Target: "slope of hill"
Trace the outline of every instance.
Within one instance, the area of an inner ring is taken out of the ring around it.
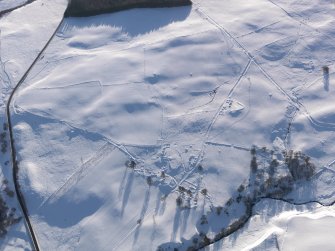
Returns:
[[[335,13],[333,2],[312,0],[291,2],[258,0],[244,1],[197,0],[190,6],[173,8],[137,9],[83,18],[66,18],[44,55],[36,64],[15,96],[12,109],[16,146],[19,158],[19,180],[42,250],[187,250],[204,247],[209,250],[289,250],[293,242],[300,251],[318,245],[325,249],[334,246],[334,240],[326,234],[334,219],[334,150],[333,146],[335,122],[332,105],[333,89],[334,42],[333,17]],[[305,243],[299,234],[302,230],[307,236],[318,235],[314,243]],[[17,50],[8,43],[9,50],[14,56]],[[318,233],[306,230],[312,226],[318,229]]]
[[[0,226],[0,250],[31,250],[30,238],[26,231],[25,222],[15,193],[13,179],[11,157],[7,119],[5,113],[6,105],[9,95],[21,77],[49,38],[62,16],[66,7],[66,1],[8,1],[0,1],[0,11],[13,9],[0,18],[0,77],[1,89],[0,108],[0,113],[1,135],[0,140],[1,146],[0,169]],[[40,20],[48,20],[43,22]],[[24,5],[26,3],[30,4]]]

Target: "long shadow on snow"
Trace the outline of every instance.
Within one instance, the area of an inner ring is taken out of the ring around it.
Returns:
[[[134,235],[133,246],[134,248],[136,244],[138,239],[142,222],[144,220],[149,204],[150,196],[150,192],[151,190],[149,185],[147,192],[146,192],[142,208],[140,215],[140,221]]]
[[[37,134],[41,134],[43,130],[43,125],[52,124],[57,124],[67,127],[66,133],[70,140],[75,137],[81,136],[93,142],[105,140],[102,136],[96,133],[88,132],[88,131],[73,127],[62,121],[52,118],[46,117],[28,112],[21,112],[18,114],[12,114],[12,122],[14,126],[14,133],[15,131],[15,126],[21,122],[27,123],[34,131]],[[30,190],[26,191],[23,186],[22,193],[30,193],[29,199],[27,203],[30,209],[31,210],[35,210],[37,205],[41,205],[41,197],[37,194]],[[53,205],[62,205],[62,204],[66,205],[67,203],[64,204],[64,199],[60,199],[60,201],[57,201],[46,206],[42,211],[44,211],[48,208],[53,207]],[[20,147],[18,147],[17,151],[20,151]],[[76,217],[73,218],[74,222]],[[15,137],[14,140],[18,140]],[[80,207],[77,208],[80,209]]]
[[[84,138],[94,142],[99,141],[104,141],[105,139],[104,137],[97,133],[87,131],[87,130],[82,129],[74,127],[70,125],[63,121],[56,119],[48,117],[49,115],[50,114],[45,114],[45,116],[40,115],[25,111],[23,112],[18,113],[20,114],[13,114],[12,117],[12,122],[14,126],[20,122],[24,122],[30,125],[33,130],[38,133],[39,133],[40,129],[42,130],[42,126],[46,124],[60,124],[69,128],[69,129],[66,133],[70,140],[73,138],[80,136],[84,137]]]
[[[171,236],[171,241],[174,242],[176,241],[176,238],[179,227],[180,226],[181,212],[182,209],[178,207],[177,206],[176,211],[174,218],[173,225],[173,230]]]
[[[128,174],[127,181],[123,194],[122,204],[121,209],[121,216],[123,216],[125,208],[126,208],[130,194],[132,187],[132,186],[134,179],[134,173],[133,171]]]
[[[68,196],[65,196],[61,198],[54,203],[48,204],[43,207],[39,212],[39,216],[43,218],[49,225],[58,227],[62,228],[66,228],[78,224],[82,220],[87,217],[93,214],[102,206],[103,202],[101,199],[96,196],[91,195],[85,199],[80,201]]]
[[[134,9],[111,14],[106,14],[97,16],[81,18],[68,18],[64,21],[64,25],[74,29],[90,28],[91,27],[114,27],[121,28],[124,33],[126,33],[132,37],[152,32],[170,24],[175,22],[179,22],[185,20],[189,15],[191,11],[192,7],[190,6],[183,6],[185,7],[171,8],[145,9]]]

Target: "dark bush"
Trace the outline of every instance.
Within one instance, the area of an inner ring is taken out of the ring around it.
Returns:
[[[153,182],[152,177],[148,176],[146,180],[148,185],[151,186]]]
[[[136,166],[136,162],[133,160],[127,160],[125,163],[125,165],[126,167],[134,169]]]
[[[255,156],[253,156],[250,164],[251,171],[254,173],[257,171],[258,167],[257,160]]]
[[[240,193],[244,191],[245,190],[245,186],[242,184],[238,187],[237,191]]]
[[[7,186],[5,189],[6,194],[10,197],[12,197],[10,198],[14,197],[15,194],[14,191],[10,190]]]
[[[201,225],[208,224],[208,221],[206,215],[202,215],[200,221],[200,223]]]
[[[216,214],[219,215],[220,215],[223,209],[223,207],[219,206],[217,207],[216,208]]]
[[[182,205],[183,201],[181,197],[179,197],[181,196],[177,197],[176,202],[177,206],[180,207]]]
[[[206,188],[205,188],[201,190],[201,194],[205,196],[206,196],[208,192]]]
[[[10,210],[9,208],[6,204],[2,197],[0,195],[0,237],[2,237],[5,235],[6,235],[8,227],[19,222],[21,219],[20,217],[15,219],[14,214],[16,210],[12,208]]]

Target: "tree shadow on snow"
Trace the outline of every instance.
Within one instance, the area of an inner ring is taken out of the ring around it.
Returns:
[[[176,209],[176,211],[173,224],[173,230],[171,236],[171,242],[175,242],[176,240],[176,236],[179,228],[181,215],[181,210],[178,206]]]
[[[185,209],[187,210],[183,210],[183,213],[180,220],[181,220],[180,225],[180,238],[182,239],[186,231],[188,224],[188,222],[190,214],[191,209]]]
[[[185,20],[189,15],[191,11],[192,7],[190,6],[185,6],[183,7],[170,8],[138,9],[134,9],[115,13],[111,14],[106,14],[97,16],[81,18],[66,18],[64,26],[71,28],[78,29],[90,27],[111,26],[109,27],[121,28],[123,32],[128,34],[129,36],[134,37],[154,31],[175,22],[179,22]]]
[[[120,184],[118,194],[118,198],[121,199],[121,198],[124,193],[126,182],[126,180],[128,172],[128,168],[125,168],[125,170]]]
[[[121,217],[123,216],[126,205],[127,205],[131,190],[134,178],[134,172],[132,171],[128,176],[127,181],[123,195],[121,210]]]
[[[321,69],[323,69],[323,79],[324,87],[325,91],[329,92],[329,67],[327,66],[325,66]]]
[[[66,134],[70,142],[73,138],[82,137],[92,142],[103,141],[105,140],[101,134],[74,127],[56,118],[52,118],[51,115],[45,112],[41,111],[37,113],[33,113],[29,111],[20,111],[20,113],[13,116],[12,123],[14,124],[18,124],[23,121],[28,124],[35,132],[40,134],[43,133],[43,130],[48,131],[44,128],[51,126],[59,126],[59,128],[66,128]]]
[[[149,187],[145,195],[145,196],[142,208],[140,215],[140,217],[138,221],[138,227],[137,227],[134,235],[133,246],[134,248],[138,239],[142,222],[143,221],[149,205],[150,195],[150,185]]]

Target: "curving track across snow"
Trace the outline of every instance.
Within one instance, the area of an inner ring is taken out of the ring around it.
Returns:
[[[64,18],[63,16],[59,24],[52,35],[37,56],[30,66],[21,78],[10,94],[8,101],[6,105],[6,113],[8,126],[9,130],[10,144],[11,157],[13,168],[13,180],[15,188],[16,195],[18,199],[24,218],[28,233],[31,240],[32,249],[36,251],[40,250],[37,238],[33,228],[29,217],[29,213],[27,208],[23,194],[21,192],[19,183],[18,178],[18,166],[16,157],[16,151],[14,143],[14,138],[10,110],[11,102],[16,92],[25,80],[33,67],[41,57],[44,52],[56,34],[63,22]]]

